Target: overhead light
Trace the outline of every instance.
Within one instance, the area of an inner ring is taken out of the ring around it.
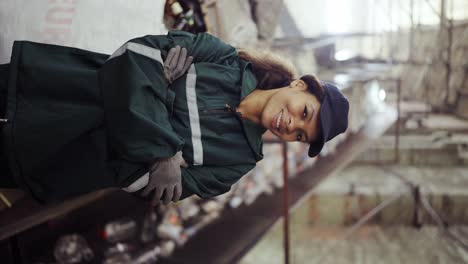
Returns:
[[[346,49],[345,50],[341,50],[335,53],[335,57],[334,55],[336,61],[345,61],[350,59],[356,56],[356,53],[350,50]]]
[[[380,89],[378,93],[378,97],[380,101],[384,101],[386,97],[386,93],[384,89]]]
[[[350,79],[349,74],[336,74],[334,77],[334,83],[341,85],[342,85],[346,84],[350,82]]]

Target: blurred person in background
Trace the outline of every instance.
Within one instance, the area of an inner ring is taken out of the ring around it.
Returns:
[[[195,194],[202,198],[208,198],[225,193],[262,158],[262,135],[267,129],[284,141],[298,141],[310,144],[309,157],[317,156],[326,142],[347,129],[349,102],[334,85],[319,81],[313,74],[296,78],[294,68],[290,63],[267,52],[238,50],[207,33],[193,34],[181,31],[172,31],[165,35],[150,35],[130,40],[116,51],[111,56],[68,47],[22,41],[15,41],[10,63],[0,66],[0,116],[2,135],[0,149],[0,187],[19,188],[27,191],[40,201],[59,201],[107,187],[117,187],[145,198],[156,204],[161,200],[166,204]]]

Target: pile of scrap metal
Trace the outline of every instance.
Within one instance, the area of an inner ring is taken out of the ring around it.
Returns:
[[[168,0],[165,5],[164,20],[165,26],[170,30],[174,29],[188,31],[193,33],[208,32],[220,38],[226,42],[238,48],[263,48],[268,47],[273,39],[283,5],[283,0],[238,0],[234,1],[228,0]]]

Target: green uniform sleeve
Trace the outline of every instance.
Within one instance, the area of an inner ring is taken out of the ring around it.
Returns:
[[[188,50],[188,55],[195,57],[193,63],[203,62],[214,63],[223,63],[227,61],[233,60],[238,58],[236,49],[213,36],[207,33],[192,34],[192,33],[181,31],[171,31],[166,35],[148,35],[131,41],[161,50],[162,57],[165,58],[170,49],[178,45]]]
[[[110,146],[126,161],[150,163],[159,158],[172,156],[183,147],[184,142],[174,131],[169,121],[174,96],[174,92],[170,89],[164,76],[161,58],[153,55],[159,55],[158,50],[130,41],[113,54],[100,70],[99,75],[100,83],[103,95],[103,101],[105,112],[107,129]]]
[[[171,87],[164,77],[163,63],[169,50],[178,45],[187,49],[189,55],[194,57],[193,63],[230,63],[238,58],[235,48],[206,33],[196,34],[180,31],[172,31],[165,35],[149,35],[131,40],[118,49],[107,61],[99,71],[99,79],[103,97],[103,102],[106,118],[106,123],[110,147],[119,154],[121,161],[118,178],[125,182],[125,186],[141,176],[140,164],[148,164],[159,158],[163,158],[172,156],[183,147],[184,142],[182,138],[178,136],[171,126],[170,121],[175,94]],[[183,178],[187,178],[188,192],[207,197],[216,195],[227,191],[233,183],[232,179],[239,178],[247,172],[246,168],[241,166],[237,168],[192,168],[183,173]],[[231,175],[224,180],[222,175]]]
[[[230,190],[231,186],[239,180],[244,175],[254,168],[255,164],[249,165],[240,165],[219,167],[215,166],[193,166],[182,169],[183,189],[183,193],[182,198],[185,198],[194,194],[202,198],[208,198],[222,194]]]
[[[177,45],[187,48],[189,55],[194,57],[194,63],[203,62],[222,63],[237,58],[235,48],[224,43],[212,35],[205,33],[195,35],[187,32],[179,31],[172,31],[165,35],[150,35],[130,40],[112,55],[100,70],[100,83],[102,88],[106,120],[111,146],[126,160],[136,162],[150,162],[158,158],[173,156],[176,152],[182,148],[184,142],[171,127],[169,120],[175,95],[164,76],[163,62],[169,50]]]

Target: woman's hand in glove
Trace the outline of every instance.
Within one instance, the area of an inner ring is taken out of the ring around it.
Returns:
[[[181,46],[176,46],[175,48],[171,48],[168,54],[164,63],[164,73],[167,80],[171,83],[177,79],[181,76],[187,71],[191,64],[193,60],[192,56],[187,57],[187,50],[184,48],[179,47]]]
[[[173,157],[165,159],[160,159],[151,166],[149,174],[149,181],[142,193],[144,197],[154,191],[154,193],[151,204],[154,206],[158,204],[162,197],[166,206],[171,201],[176,202],[179,200],[182,193],[181,174],[181,167],[187,167],[187,164],[182,156],[182,152],[178,151]],[[164,197],[161,196],[164,194]]]

